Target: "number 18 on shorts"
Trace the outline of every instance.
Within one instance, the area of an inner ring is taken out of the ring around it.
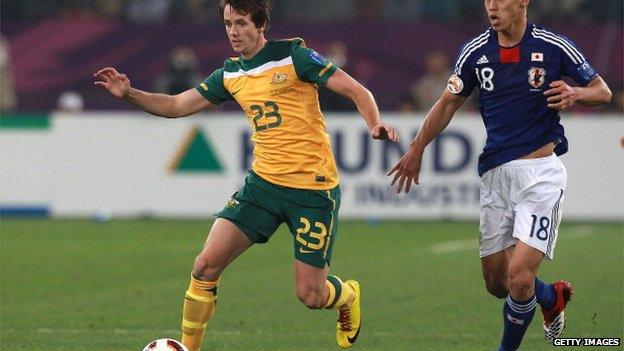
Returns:
[[[493,169],[485,173],[482,178],[480,197],[481,207],[480,230],[480,257],[482,258],[503,250],[515,244],[519,240],[545,254],[546,258],[553,259],[561,215],[561,204],[563,200],[566,183],[566,172],[565,167],[555,155],[547,157],[534,159],[522,159],[509,162]]]

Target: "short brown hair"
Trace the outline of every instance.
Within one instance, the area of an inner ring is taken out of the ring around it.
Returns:
[[[271,4],[271,0],[220,0],[219,10],[223,21],[224,15],[224,10],[226,5],[230,5],[235,11],[242,15],[251,14],[251,18],[256,27],[259,28],[265,25],[265,31],[268,29],[270,17]]]

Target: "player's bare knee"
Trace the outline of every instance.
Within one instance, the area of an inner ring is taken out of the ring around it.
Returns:
[[[206,257],[200,254],[195,260],[193,270],[193,276],[199,279],[207,281],[213,281],[218,279],[222,272],[223,268],[217,262]]]
[[[523,299],[531,296],[534,288],[534,281],[535,277],[533,275],[529,270],[525,269],[510,269],[509,276],[509,280],[508,285],[510,294],[515,298],[519,298]]]

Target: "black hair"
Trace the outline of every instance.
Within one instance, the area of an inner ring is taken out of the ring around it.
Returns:
[[[268,28],[270,19],[271,4],[271,0],[220,0],[219,9],[221,17],[223,20],[225,5],[230,5],[235,11],[242,15],[250,14],[253,22],[257,28],[265,26],[265,32]]]

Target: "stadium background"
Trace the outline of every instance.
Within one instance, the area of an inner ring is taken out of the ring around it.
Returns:
[[[151,118],[93,86],[91,75],[100,67],[113,66],[128,74],[136,88],[173,93],[196,84],[232,54],[213,1],[134,0],[84,1],[6,0],[1,3],[2,116],[0,126],[1,350],[138,350],[152,338],[177,335],[181,296],[195,252],[200,248],[214,213],[239,185],[250,158],[247,125],[233,102],[196,117],[173,121]],[[498,339],[500,307],[482,288],[477,252],[476,156],[482,144],[482,126],[472,101],[457,116],[446,133],[427,153],[421,188],[408,197],[395,197],[383,173],[398,159],[402,148],[367,141],[365,128],[349,104],[322,89],[320,97],[342,175],[345,200],[333,271],[360,278],[364,287],[365,328],[357,348],[363,350],[492,350]],[[563,115],[573,148],[564,158],[569,174],[569,189],[555,264],[544,265],[544,279],[570,278],[577,285],[577,296],[570,310],[569,337],[623,337],[623,264],[624,164],[622,156],[623,62],[622,2],[615,0],[532,1],[529,19],[572,38],[614,90],[612,105],[594,109],[576,107]],[[461,44],[486,26],[481,1],[426,0],[276,1],[269,38],[298,37],[362,81],[377,97],[383,116],[400,128],[404,148],[447,79],[448,70]],[[306,312],[292,293],[290,236],[283,227],[269,245],[253,248],[227,271],[220,291],[222,300],[205,342],[207,350],[305,350],[333,348],[332,314]],[[546,350],[552,348],[542,340],[538,322],[529,329],[524,350]]]

